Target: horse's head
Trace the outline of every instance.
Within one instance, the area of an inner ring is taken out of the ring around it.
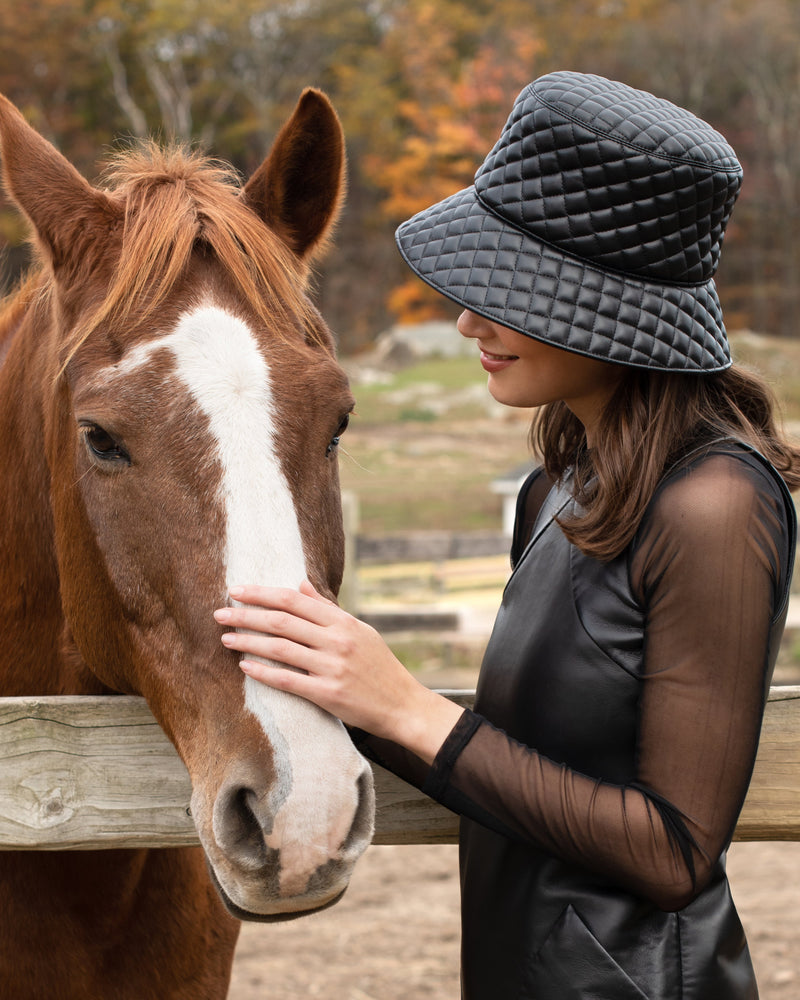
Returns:
[[[40,372],[37,406],[51,492],[51,514],[64,622],[63,661],[75,677],[94,675],[109,690],[143,695],[188,767],[193,785],[192,812],[218,888],[234,914],[253,919],[311,910],[337,899],[371,836],[373,805],[371,773],[339,722],[306,702],[268,689],[241,674],[236,655],[223,649],[211,612],[226,601],[229,586],[246,581],[297,587],[304,577],[333,597],[341,581],[344,548],[335,447],[353,404],[346,378],[335,360],[332,337],[306,297],[307,264],[323,243],[338,213],[343,181],[343,139],[337,117],[324,95],[306,90],[268,157],[243,187],[225,169],[194,154],[150,148],[120,156],[103,189],[92,187],[0,97],[0,139],[6,187],[30,220],[43,266],[31,330],[39,339],[29,370]]]

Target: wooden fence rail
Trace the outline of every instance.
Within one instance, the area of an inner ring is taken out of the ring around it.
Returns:
[[[198,841],[189,811],[191,789],[187,771],[141,697],[30,697],[0,699],[0,850],[52,850],[195,845]],[[800,687],[772,688],[752,784],[736,833],[737,840],[800,840]],[[457,820],[454,815],[382,769],[375,766],[377,801],[375,844],[450,843],[457,839]],[[471,704],[472,692],[443,692],[461,704]]]

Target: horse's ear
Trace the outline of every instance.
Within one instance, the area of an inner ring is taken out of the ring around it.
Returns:
[[[28,124],[13,104],[0,94],[0,158],[5,189],[32,224],[40,244],[47,253],[56,271],[82,260],[92,245],[105,236],[118,220],[119,211],[105,194],[93,188],[57,150]]]
[[[244,187],[244,196],[248,204],[290,247],[301,258],[310,258],[322,251],[339,214],[345,191],[345,144],[341,124],[328,98],[321,91],[310,88],[303,91],[295,111],[280,131],[267,158],[256,171]]]

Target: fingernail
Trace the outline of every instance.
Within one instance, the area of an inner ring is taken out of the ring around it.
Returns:
[[[214,611],[214,617],[216,621],[221,623],[230,620],[231,616],[231,612],[230,609],[225,608]]]
[[[235,598],[240,597],[244,592],[244,586],[234,586],[229,589],[230,595]]]
[[[229,646],[234,642],[236,637],[234,633],[226,633],[221,636],[221,641],[224,645]]]

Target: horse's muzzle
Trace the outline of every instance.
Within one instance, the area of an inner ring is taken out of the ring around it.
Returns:
[[[358,773],[321,781],[312,808],[307,795],[293,795],[293,790],[265,784],[262,773],[250,767],[233,764],[219,789],[212,808],[210,824],[203,821],[205,812],[196,790],[193,800],[193,813],[222,900],[233,915],[246,920],[285,919],[331,905],[344,893],[356,862],[371,841],[373,829],[374,795],[371,769],[366,760],[357,755]]]

